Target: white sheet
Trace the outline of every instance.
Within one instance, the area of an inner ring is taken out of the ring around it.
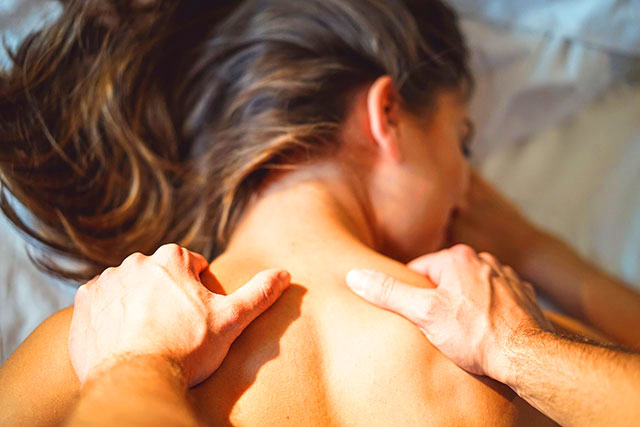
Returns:
[[[474,73],[477,79],[476,91],[471,107],[477,130],[475,158],[481,161],[490,153],[497,151],[533,135],[562,121],[602,94],[612,83],[621,79],[636,62],[633,58],[554,36],[546,32],[536,32],[493,25],[477,19],[464,18],[462,24],[473,54]]]
[[[539,223],[563,236],[606,269],[636,283],[640,283],[640,180],[638,164],[640,157],[640,86],[621,86],[622,77],[639,64],[634,51],[640,44],[619,13],[621,8],[632,14],[638,11],[638,1],[590,0],[530,0],[526,2],[509,0],[452,0],[466,13],[463,25],[473,48],[478,87],[472,110],[480,131],[475,163]],[[0,220],[0,361],[4,361],[33,328],[49,315],[72,302],[73,290],[35,270],[25,255],[24,245],[14,231],[8,228],[4,217]],[[27,29],[39,23],[55,9],[54,2],[41,0],[0,0],[0,29],[13,46]]]
[[[610,90],[599,99],[571,119],[524,142],[493,153],[480,165],[483,173],[517,203],[537,223],[569,241],[583,254],[610,272],[618,275],[640,289],[640,85],[621,83]]]
[[[528,31],[547,34],[555,38],[561,38],[588,45],[596,49],[632,56],[640,55],[640,2],[636,0],[449,0],[461,14],[500,26],[505,26],[513,30]]]
[[[52,278],[37,270],[28,258],[23,239],[10,225],[5,217],[0,214],[0,282],[0,362],[4,362],[22,340],[39,324],[48,316],[61,308],[72,305],[75,292],[75,288],[58,280]]]

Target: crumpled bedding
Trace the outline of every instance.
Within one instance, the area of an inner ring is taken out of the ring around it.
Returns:
[[[640,287],[640,83],[640,28],[637,24],[640,5],[634,0],[450,0],[463,15],[462,24],[473,51],[473,65],[478,81],[476,94],[472,102],[472,115],[478,127],[474,165],[507,194],[538,224],[561,235],[585,255],[607,270]],[[38,272],[27,257],[24,240],[0,216],[0,361],[4,361],[27,335],[47,316],[73,302],[74,287]],[[0,30],[9,46],[14,46],[29,31],[54,16],[57,9],[56,2],[41,0],[0,0]],[[0,64],[7,65],[6,55],[0,55]]]

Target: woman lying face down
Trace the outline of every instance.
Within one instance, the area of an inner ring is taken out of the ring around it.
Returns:
[[[43,261],[50,270],[72,278],[87,279],[135,251],[149,253],[165,242],[175,242],[215,259],[202,281],[213,291],[231,293],[259,271],[272,266],[289,270],[294,283],[278,302],[243,333],[216,374],[191,391],[198,414],[210,424],[309,425],[541,424],[548,421],[504,386],[465,373],[442,356],[407,321],[367,305],[345,288],[345,273],[353,267],[378,269],[416,286],[433,286],[402,263],[442,246],[449,217],[462,203],[470,172],[464,158],[469,129],[465,103],[472,85],[467,52],[453,12],[439,0],[397,0],[272,0],[210,3],[183,0],[140,4],[68,2],[63,16],[49,28],[29,38],[16,53],[14,68],[3,76],[1,106],[3,116],[1,164],[3,185],[28,207],[38,222],[32,229],[4,203],[3,209],[17,225],[54,250],[82,262],[86,268],[71,270]],[[26,340],[0,371],[2,423],[48,424],[63,421],[78,393],[78,384],[68,359],[66,344],[71,307],[49,318]]]

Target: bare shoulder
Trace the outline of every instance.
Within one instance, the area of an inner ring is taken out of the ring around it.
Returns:
[[[0,425],[60,425],[78,397],[79,383],[71,365],[67,347],[68,333],[74,309],[69,307],[55,313],[37,327],[0,368],[0,393],[3,397],[0,401]]]

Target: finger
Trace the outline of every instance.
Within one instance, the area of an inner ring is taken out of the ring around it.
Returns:
[[[446,249],[436,253],[423,256],[411,261],[408,265],[409,268],[425,276],[433,282],[436,286],[440,286],[442,273],[444,271],[452,268],[453,258],[465,260],[477,260],[478,257],[473,249],[467,245],[462,244],[458,244],[449,249]]]
[[[180,264],[178,260],[182,260],[185,254],[185,250],[180,246],[174,243],[168,243],[170,244],[165,244],[159,247],[151,256],[154,261],[166,267],[170,266],[174,267]]]
[[[507,265],[504,265],[503,267],[503,271],[505,274],[506,275],[512,279],[517,281],[521,281],[516,271],[511,267]]]
[[[136,252],[131,254],[124,259],[120,265],[121,266],[125,266],[129,265],[138,266],[144,261],[146,257],[141,253],[140,252]]]
[[[446,256],[442,250],[438,252],[424,255],[413,260],[408,263],[407,266],[410,269],[422,275],[427,276],[429,272],[433,271],[435,267],[439,266],[439,260],[441,260]]]
[[[190,267],[194,273],[198,276],[205,270],[209,267],[209,263],[206,258],[202,255],[198,253],[185,249],[185,250],[188,255],[189,263]]]
[[[264,271],[257,274],[248,282],[232,294],[224,298],[225,302],[230,306],[233,316],[229,321],[235,324],[229,325],[238,335],[256,318],[270,307],[281,295],[290,283],[290,276],[288,272],[281,270],[274,269]]]
[[[399,281],[383,273],[369,270],[350,270],[346,277],[346,282],[351,290],[365,300],[372,304],[400,315],[420,326],[430,310],[431,293],[436,291],[414,287]]]
[[[521,284],[524,289],[526,293],[533,301],[537,301],[536,296],[535,290],[532,284],[528,282],[521,282]]]
[[[497,259],[496,257],[491,254],[486,252],[483,252],[478,255],[479,259],[480,258],[488,264],[495,270],[499,273],[503,273],[501,264]]]
[[[166,267],[179,267],[186,257],[189,267],[194,273],[198,277],[209,265],[208,261],[200,254],[193,252],[174,243],[171,243],[160,246],[152,256],[155,260]]]

